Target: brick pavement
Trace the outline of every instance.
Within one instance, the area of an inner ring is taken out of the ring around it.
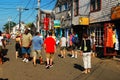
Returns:
[[[31,60],[29,63],[23,63],[20,57],[17,61],[15,58],[15,51],[14,47],[15,43],[13,42],[12,44],[7,46],[8,52],[6,56],[5,57],[6,60],[3,65],[0,65],[0,78],[2,78],[4,80],[6,79],[11,80],[120,80],[120,76],[119,78],[120,72],[120,62],[110,59],[101,59],[94,57],[92,57],[92,70],[90,74],[83,74],[81,73],[83,68],[82,57],[80,56],[79,55],[77,59],[71,58],[68,56],[64,59],[59,57],[59,50],[57,50],[57,52],[55,56],[54,62],[54,66],[53,67],[49,69],[45,69],[45,65],[41,65],[37,64],[37,67],[33,67],[32,62]],[[45,55],[43,52],[44,62],[45,60]]]

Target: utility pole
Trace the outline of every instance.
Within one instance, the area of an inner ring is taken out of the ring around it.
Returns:
[[[38,0],[38,18],[37,25],[38,23],[37,28],[37,32],[39,32],[40,26],[40,18],[41,20],[40,13],[41,15],[40,10],[40,0]]]
[[[22,8],[20,8],[22,7],[18,8],[19,14],[19,31],[21,27],[21,14]]]
[[[23,10],[30,10],[28,9],[19,7],[18,9],[19,13],[19,31],[21,27],[21,15]]]
[[[11,19],[9,16],[8,20],[9,26],[9,35],[10,33],[10,27],[11,29],[10,25],[11,27],[10,23]]]

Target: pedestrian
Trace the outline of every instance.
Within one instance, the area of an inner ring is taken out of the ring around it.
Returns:
[[[6,38],[7,40],[6,41],[8,45],[10,44],[10,40],[11,36],[9,32],[6,33]]]
[[[48,70],[48,68],[53,66],[53,62],[54,54],[56,50],[56,42],[54,38],[52,36],[52,32],[49,32],[49,37],[47,37],[44,41],[44,46],[46,53],[46,59],[47,63],[46,67]]]
[[[41,49],[42,50],[43,43],[43,39],[40,37],[40,33],[38,32],[36,32],[34,37],[32,39],[33,51],[32,50],[33,62],[33,66],[36,66],[36,61],[37,55],[38,55],[40,63],[41,64],[43,64],[43,60],[41,52],[42,53]]]
[[[21,56],[21,37],[19,33],[18,33],[15,39],[16,43],[15,44],[16,55],[16,59]]]
[[[22,48],[23,59],[24,60],[22,61],[27,63],[29,60],[30,54],[30,50],[32,38],[32,36],[29,32],[29,30],[30,29],[26,28],[25,33],[22,34],[21,44]]]
[[[5,49],[5,41],[2,35],[2,32],[0,30],[0,64],[3,64],[2,58],[3,58],[2,50],[3,48],[2,49],[3,45]]]
[[[54,33],[53,32],[52,36],[55,40],[56,42],[56,37]]]
[[[61,58],[65,58],[66,52],[66,48],[67,40],[65,36],[63,35],[65,34],[63,34],[60,40],[60,46]]]
[[[72,51],[72,56],[70,57],[74,58],[78,58],[77,57],[78,46],[79,42],[78,35],[74,32],[72,38],[72,49],[71,53]]]
[[[87,34],[83,34],[83,38],[81,46],[81,54],[83,58],[83,61],[85,70],[82,72],[86,74],[89,73],[90,73],[91,67],[91,42],[89,38],[88,40],[88,35]]]

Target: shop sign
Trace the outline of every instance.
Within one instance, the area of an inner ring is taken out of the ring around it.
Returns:
[[[87,17],[80,17],[79,20],[80,25],[89,25],[89,18]]]
[[[115,6],[117,7],[113,7],[111,10],[111,18],[112,20],[116,19],[120,19],[120,6]]]
[[[60,20],[54,20],[54,27],[56,28],[60,27]]]

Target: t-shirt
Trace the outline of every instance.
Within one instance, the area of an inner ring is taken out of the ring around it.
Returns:
[[[9,40],[11,36],[10,35],[10,34],[6,34],[6,36]]]
[[[39,36],[34,36],[32,39],[32,43],[34,51],[35,50],[41,50],[42,49],[43,39]]]
[[[46,52],[49,53],[54,53],[55,51],[55,47],[56,43],[55,39],[50,36],[51,37],[47,37],[44,42],[44,43],[46,46]]]
[[[0,36],[0,46],[2,46],[2,42],[3,36]]]
[[[27,34],[23,34],[22,37],[22,46],[24,47],[28,47],[32,39],[32,35],[29,33]]]
[[[65,37],[62,37],[61,40],[61,47],[66,47],[66,43],[67,41]]]

